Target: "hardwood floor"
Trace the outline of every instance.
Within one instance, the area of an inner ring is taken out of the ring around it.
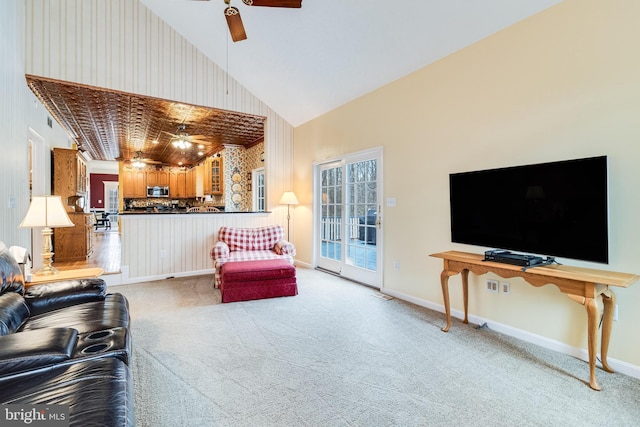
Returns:
[[[110,230],[99,229],[98,231],[92,230],[93,236],[92,253],[85,261],[65,262],[54,262],[54,266],[60,270],[66,270],[83,268],[98,267],[103,269],[106,274],[120,273],[121,263],[121,244],[120,235],[116,226]]]

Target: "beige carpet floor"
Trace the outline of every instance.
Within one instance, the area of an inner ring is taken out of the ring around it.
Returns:
[[[138,427],[212,426],[640,426],[640,381],[624,375],[597,372],[603,390],[597,393],[588,387],[588,365],[583,361],[496,333],[457,322],[448,334],[440,332],[444,315],[394,299],[388,301],[375,297],[375,290],[314,270],[298,269],[299,296],[221,305],[219,291],[212,288],[212,276],[181,278],[115,287],[110,290],[126,295],[131,305],[134,355],[132,362]]]

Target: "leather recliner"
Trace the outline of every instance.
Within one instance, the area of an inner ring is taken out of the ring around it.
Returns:
[[[135,425],[133,406],[133,385],[128,364],[131,352],[130,321],[128,302],[120,293],[107,294],[106,282],[100,279],[71,280],[26,287],[21,271],[12,255],[0,241],[0,404],[54,404],[69,405],[69,425],[130,426]]]

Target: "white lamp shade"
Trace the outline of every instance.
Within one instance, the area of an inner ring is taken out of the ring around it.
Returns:
[[[294,193],[295,192],[284,192],[279,202],[279,204],[284,205],[295,205],[299,204],[299,203]]]
[[[19,227],[23,228],[42,227],[48,227],[52,228],[63,227],[68,227],[75,226],[68,216],[60,196],[33,196],[30,206],[26,215]]]

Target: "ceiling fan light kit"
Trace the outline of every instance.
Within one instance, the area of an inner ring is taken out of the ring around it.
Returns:
[[[136,154],[136,156],[132,159],[132,163],[131,163],[133,167],[140,169],[145,168],[146,164],[143,160],[142,156],[142,152],[138,151]]]
[[[234,7],[230,6],[225,9],[225,16],[232,40],[236,42],[247,39],[247,37],[238,9]]]
[[[224,13],[233,42],[236,42],[247,39],[247,36],[241,19],[239,10],[235,7],[231,6],[231,0],[223,0],[227,7],[224,11]],[[242,0],[245,5],[250,6],[270,7],[287,8],[301,8],[302,0]]]
[[[242,0],[246,5],[251,6],[276,7],[289,8],[301,8],[302,0]]]
[[[192,144],[187,140],[183,138],[180,138],[180,139],[173,141],[172,144],[175,148],[183,150],[189,149],[190,148]]]

